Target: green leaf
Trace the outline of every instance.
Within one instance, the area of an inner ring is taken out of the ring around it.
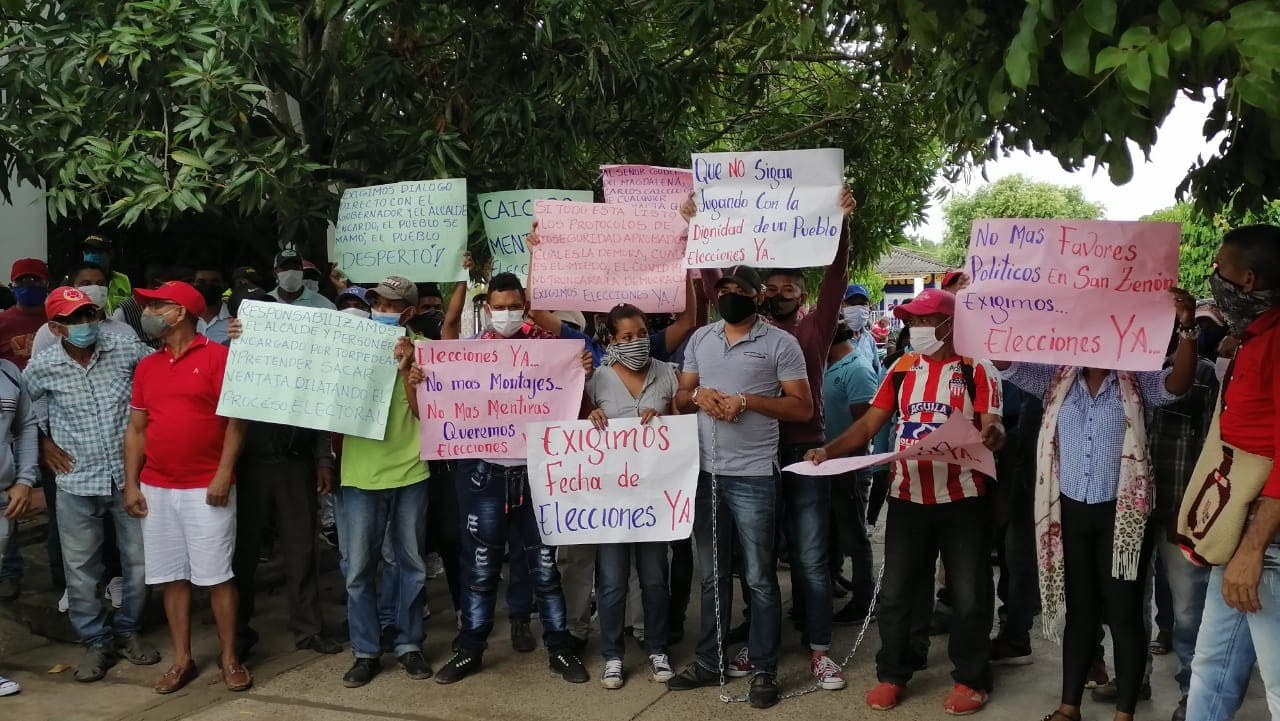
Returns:
[[[1085,0],[1083,7],[1084,16],[1090,26],[1099,33],[1110,35],[1114,28],[1116,20],[1116,0]]]
[[[1115,47],[1104,47],[1098,54],[1095,63],[1094,73],[1101,73],[1106,71],[1123,65],[1126,61],[1128,53]]]
[[[1177,5],[1171,0],[1162,0],[1158,9],[1158,15],[1163,25],[1167,27],[1179,25],[1181,22],[1182,14]]]
[[[1133,175],[1133,167],[1127,146],[1122,139],[1118,144],[1113,144],[1108,147],[1108,175],[1112,183],[1116,185],[1122,185],[1130,181]]]
[[[1063,35],[1062,59],[1065,67],[1072,73],[1086,78],[1091,75],[1092,56],[1090,52],[1090,40],[1093,32],[1081,12],[1075,12],[1067,20]]]
[[[1151,70],[1152,74],[1160,78],[1168,79],[1169,75],[1170,57],[1165,44],[1161,42],[1152,42],[1148,47],[1147,52],[1149,53]]]
[[[1009,49],[1005,62],[1005,69],[1013,86],[1019,89],[1025,89],[1029,83],[1031,71],[1030,64],[1030,59],[1028,51],[1021,47],[1016,46]]]
[[[1226,43],[1227,29],[1223,21],[1215,21],[1204,27],[1200,34],[1200,57],[1205,60],[1214,59],[1224,48]]]
[[[989,113],[995,117],[999,117],[1003,115],[1011,99],[1010,93],[1005,92],[1003,80],[1004,76],[999,73],[994,73],[988,88],[987,107]]]
[[[1273,81],[1269,81],[1256,74],[1244,74],[1236,78],[1232,84],[1232,90],[1247,104],[1260,109],[1275,117],[1280,115],[1280,87]]]
[[[1149,92],[1151,79],[1151,69],[1148,54],[1143,51],[1130,53],[1125,65],[1127,79],[1132,87],[1144,93]]]
[[[1179,25],[1172,30],[1169,37],[1169,48],[1175,56],[1181,57],[1186,55],[1191,47],[1192,38],[1190,30],[1186,25]]]
[[[185,150],[175,150],[170,154],[172,159],[180,164],[197,168],[208,171],[212,170],[208,163],[196,153]]]
[[[1151,39],[1153,34],[1150,28],[1145,26],[1134,26],[1127,29],[1121,36],[1117,44],[1120,47],[1124,49],[1143,46]]]

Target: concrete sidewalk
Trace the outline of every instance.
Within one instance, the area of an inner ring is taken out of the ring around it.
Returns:
[[[70,669],[50,673],[59,663],[73,668],[82,654],[77,646],[32,635],[25,623],[50,624],[58,620],[39,546],[28,546],[27,594],[18,606],[0,604],[0,673],[19,680],[25,690],[17,696],[0,698],[0,719],[7,721],[227,721],[249,719],[277,721],[420,721],[514,719],[533,721],[656,721],[668,719],[877,719],[903,721],[946,718],[940,706],[951,686],[945,636],[933,638],[929,668],[914,678],[902,706],[890,713],[870,712],[862,698],[874,682],[874,655],[878,645],[874,624],[846,669],[850,687],[840,692],[821,691],[786,700],[767,712],[720,702],[715,688],[677,693],[646,680],[642,670],[646,656],[634,641],[628,640],[626,665],[630,680],[622,690],[606,691],[597,682],[602,664],[594,637],[584,658],[594,679],[586,685],[570,685],[549,672],[544,648],[523,656],[512,651],[502,608],[482,672],[450,687],[408,679],[390,656],[384,657],[384,673],[363,689],[344,689],[339,680],[352,661],[348,653],[324,657],[294,650],[286,628],[286,603],[282,592],[267,592],[259,598],[259,617],[253,622],[263,639],[248,664],[256,679],[255,689],[243,694],[228,693],[219,681],[213,628],[208,612],[198,606],[195,624],[196,654],[202,675],[188,689],[168,697],[154,694],[150,688],[168,664],[140,668],[121,662],[98,684],[77,684]],[[996,669],[996,688],[989,706],[977,718],[993,721],[1037,720],[1056,707],[1060,680],[1060,649],[1037,638],[1033,666]],[[429,585],[430,606],[437,612],[429,622],[426,655],[436,669],[446,660],[456,624],[442,577]],[[1167,656],[1155,659],[1152,701],[1139,704],[1138,718],[1168,720],[1179,698],[1172,678],[1177,661]],[[789,622],[783,632],[784,655],[780,679],[784,694],[808,687],[807,656]],[[333,570],[322,577],[327,620],[336,627],[343,619],[341,580]],[[1268,717],[1260,681],[1255,678],[1247,705],[1236,718],[1242,721],[1262,721]],[[686,640],[672,651],[673,663],[681,668],[692,659],[697,616],[690,618]],[[857,627],[838,627],[832,654],[843,658],[857,636]],[[1109,720],[1113,710],[1092,702],[1086,693],[1085,719]],[[168,657],[168,640],[164,626],[154,626],[146,634]],[[746,679],[729,682],[728,692],[745,696]],[[269,584],[273,576],[270,564],[264,574]]]

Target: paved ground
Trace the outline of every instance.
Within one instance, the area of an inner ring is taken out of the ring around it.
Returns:
[[[104,682],[88,685],[75,683],[70,669],[54,672],[60,665],[75,666],[81,653],[75,645],[38,636],[28,631],[29,624],[60,637],[69,632],[63,617],[48,610],[56,601],[48,591],[47,569],[40,566],[41,547],[27,546],[29,590],[18,604],[0,605],[0,672],[20,680],[25,690],[19,695],[0,699],[0,719],[7,721],[230,721],[262,719],[273,721],[419,721],[513,719],[532,721],[658,721],[668,719],[880,719],[903,721],[946,718],[940,704],[951,685],[944,637],[934,637],[929,668],[911,681],[910,694],[898,710],[885,714],[868,711],[861,697],[874,682],[873,656],[878,644],[874,626],[846,669],[851,686],[840,692],[821,691],[785,701],[771,711],[756,711],[743,704],[723,705],[714,689],[674,693],[641,677],[642,651],[628,640],[628,672],[637,676],[620,691],[605,691],[595,682],[573,686],[548,673],[543,649],[525,656],[511,651],[505,624],[499,621],[483,673],[450,687],[406,678],[387,656],[383,674],[363,689],[343,689],[339,679],[351,662],[347,654],[324,657],[294,650],[285,630],[285,603],[282,593],[269,593],[259,602],[260,616],[255,625],[264,638],[249,665],[258,683],[249,693],[231,694],[218,682],[212,624],[206,613],[197,623],[197,658],[203,672],[195,684],[174,696],[157,696],[149,689],[165,666],[139,668],[124,664],[113,668]],[[997,670],[997,688],[990,706],[978,718],[996,721],[1039,719],[1053,707],[1059,690],[1060,666],[1058,648],[1037,639],[1034,665]],[[446,659],[455,625],[442,578],[430,586],[430,605],[438,611],[428,625],[427,656],[436,668]],[[1155,660],[1154,700],[1138,706],[1139,719],[1168,719],[1179,697],[1171,679],[1176,664],[1170,656]],[[790,627],[784,629],[783,691],[789,692],[808,686],[806,655]],[[337,623],[342,617],[340,580],[334,572],[323,577],[328,619]],[[1243,721],[1261,721],[1267,714],[1256,676],[1248,704],[1237,717]],[[850,650],[858,629],[840,628],[833,648],[841,657]],[[1085,719],[1110,719],[1111,711],[1085,698]],[[687,640],[673,651],[673,662],[682,666],[692,658],[692,640]],[[167,639],[163,626],[153,627],[147,634],[167,655]],[[587,650],[587,663],[594,677],[601,667],[595,642]],[[745,695],[746,681],[731,682],[729,692]]]

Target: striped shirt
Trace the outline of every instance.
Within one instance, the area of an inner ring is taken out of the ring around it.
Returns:
[[[903,450],[936,430],[957,410],[969,418],[975,418],[980,414],[1002,415],[1001,378],[989,361],[972,360],[975,393],[971,399],[964,380],[963,359],[957,356],[945,361],[935,361],[915,353],[907,353],[902,356],[886,376],[871,406],[899,415],[895,430],[896,440],[895,451]],[[914,461],[900,461],[894,464],[891,491],[893,497],[910,502],[931,505],[984,496],[987,491],[985,479],[969,470],[942,463]],[[900,390],[895,398],[894,374],[905,373]]]

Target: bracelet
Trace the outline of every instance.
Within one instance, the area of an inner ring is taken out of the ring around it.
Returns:
[[[1200,333],[1200,328],[1197,326],[1193,326],[1189,328],[1185,328],[1178,326],[1177,333],[1180,339],[1188,341],[1193,341],[1197,340]]]
[[[691,396],[691,400],[696,403],[698,392],[702,390],[702,386],[697,386],[693,391]]]
[[[746,397],[744,393],[740,393],[739,395],[741,402],[740,410],[744,411],[747,410],[747,401]]]

